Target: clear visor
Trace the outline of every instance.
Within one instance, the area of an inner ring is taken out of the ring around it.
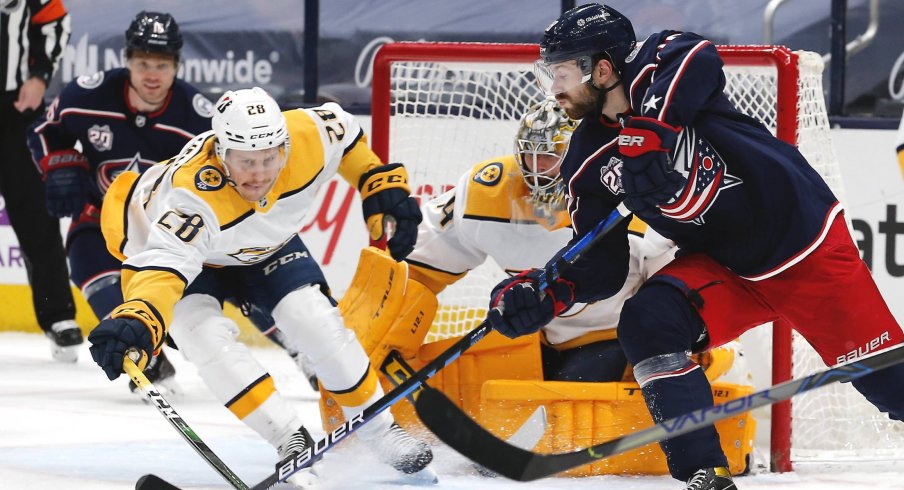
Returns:
[[[276,147],[258,150],[249,150],[227,149],[224,156],[223,161],[230,173],[239,173],[270,172],[281,170],[286,164],[288,153],[287,145],[284,143]]]
[[[554,96],[568,91],[590,80],[591,74],[591,60],[589,56],[583,56],[578,58],[554,63],[549,63],[539,60],[535,62],[534,69],[536,80],[539,87],[547,96]]]

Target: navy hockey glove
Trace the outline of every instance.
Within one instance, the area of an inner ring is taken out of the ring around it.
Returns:
[[[633,117],[628,119],[618,138],[620,152],[625,158],[622,167],[621,180],[626,196],[624,200],[627,207],[640,217],[655,217],[661,214],[657,206],[668,202],[684,187],[686,180],[682,175],[673,169],[670,154],[674,148],[679,130],[652,118],[642,117]]]
[[[83,154],[73,149],[50,152],[41,160],[40,165],[45,183],[46,208],[50,215],[60,218],[79,215],[84,207],[90,187],[87,159]]]
[[[422,215],[416,200],[410,196],[407,172],[401,163],[393,163],[374,168],[367,172],[360,178],[358,187],[361,194],[363,213],[369,230],[371,242],[381,242],[386,240],[386,231],[384,227],[384,216],[391,216],[395,222],[395,230],[386,242],[391,255],[397,261],[404,259],[414,248],[417,237],[417,228],[422,219]]]
[[[574,284],[562,278],[550,281],[542,296],[540,290],[540,277],[542,269],[530,269],[500,282],[493,290],[490,303],[490,311],[487,317],[494,329],[509,338],[514,338],[536,332],[574,303]],[[497,308],[501,306],[501,311]]]
[[[92,344],[89,349],[93,359],[104,371],[109,379],[113,380],[123,373],[123,362],[126,351],[133,347],[142,352],[142,359],[148,359],[154,350],[150,331],[143,322],[134,318],[121,317],[102,320],[98,326],[89,334],[88,339]],[[139,366],[142,370],[145,366]]]

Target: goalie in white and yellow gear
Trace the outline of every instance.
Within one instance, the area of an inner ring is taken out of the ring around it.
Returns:
[[[416,247],[403,263],[394,263],[374,248],[365,250],[353,281],[339,304],[348,325],[355,329],[374,366],[382,365],[391,373],[400,367],[387,354],[394,350],[416,370],[452,344],[457,338],[421,345],[437,310],[436,295],[490,258],[510,274],[543,265],[573,237],[558,169],[576,123],[568,118],[553,99],[533,106],[522,118],[515,140],[515,154],[481,162],[459,178],[455,188],[424,204]],[[641,283],[674,257],[674,245],[635,219],[629,237],[631,256],[628,278],[619,293],[598,303],[573,305],[536,334],[509,340],[494,332],[434,376],[429,384],[442,390],[488,428],[510,434],[542,400],[557,401],[552,394],[563,393],[561,407],[579,403],[611,403],[604,395],[621,389],[602,390],[590,381],[628,387],[634,382],[616,337],[616,328],[622,304],[640,287]],[[597,420],[587,410],[568,408],[552,416],[553,431],[561,441],[588,437],[575,428],[611,423],[602,417]],[[715,376],[731,367],[732,352],[726,349],[712,354],[717,360],[708,374]],[[638,394],[635,411],[624,407],[625,419],[648,420],[644,403]],[[408,405],[398,404],[393,411],[401,421],[416,423]],[[474,311],[475,321],[458,335],[476,326],[487,310]],[[329,395],[324,395],[324,415],[330,414]],[[525,398],[538,398],[529,408],[524,408]],[[340,421],[335,410],[333,420],[324,420],[328,426]],[[638,467],[650,462],[642,457]]]
[[[121,373],[123,354],[131,346],[149,354],[158,349],[169,332],[185,358],[195,364],[201,377],[219,401],[278,450],[280,458],[303,451],[313,443],[297,412],[279,395],[269,374],[236,339],[238,327],[221,312],[224,297],[242,298],[272,315],[279,330],[312,361],[322,386],[336,398],[346,416],[355,415],[384,394],[354,333],[345,328],[322,273],[297,234],[317,191],[337,173],[362,190],[366,215],[391,214],[398,221],[420,221],[419,212],[412,213],[404,167],[399,164],[384,165],[370,149],[356,120],[335,104],[282,112],[274,100],[260,88],[226,92],[215,105],[212,130],[193,139],[178,156],[139,175],[126,171],[115,180],[106,195],[101,220],[109,251],[123,260],[123,303],[89,335],[92,356],[112,380]],[[379,457],[403,473],[423,470],[433,457],[428,447],[400,430],[387,410],[360,427],[357,433],[377,451]],[[404,254],[412,243],[394,242]]]

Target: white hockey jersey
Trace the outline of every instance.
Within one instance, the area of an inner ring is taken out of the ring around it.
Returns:
[[[286,163],[268,196],[257,202],[245,201],[229,183],[214,150],[215,137],[212,131],[201,134],[189,142],[178,156],[151,168],[140,176],[129,172],[121,174],[111,186],[104,201],[101,221],[108,249],[123,260],[123,288],[125,303],[112,313],[114,317],[122,316],[129,307],[130,315],[140,317],[147,323],[160,323],[162,333],[183,290],[201,271],[203,266],[239,266],[257,263],[269,257],[297,233],[318,189],[338,172],[355,187],[362,174],[382,163],[370,149],[358,122],[336,104],[330,103],[316,108],[285,111],[291,148]]]
[[[411,266],[411,278],[423,283],[437,293],[483,263],[489,256],[512,276],[528,268],[541,267],[573,237],[573,230],[568,226],[550,230],[545,226],[550,216],[535,216],[528,201],[529,192],[514,157],[510,155],[480,163],[460,178],[455,188],[422,205],[424,220],[420,225],[415,249],[406,259]],[[643,281],[675,256],[671,242],[650,230],[644,239],[645,223],[636,220],[630,225],[633,233],[629,234],[631,254],[629,272],[625,283],[619,292],[610,298],[591,304],[577,303],[543,328],[546,342],[555,347],[568,348],[591,342],[616,338],[615,330],[623,303],[639,288]],[[647,270],[643,266],[651,264],[655,255],[656,270]],[[491,290],[486,290],[488,304]]]

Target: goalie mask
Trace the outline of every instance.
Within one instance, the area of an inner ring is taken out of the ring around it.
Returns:
[[[261,201],[272,188],[288,157],[289,141],[286,120],[275,100],[259,87],[225,92],[216,103],[212,119],[212,127],[216,137],[215,151],[229,181],[244,199],[251,201]]]
[[[537,205],[547,205],[558,208],[562,206],[564,191],[560,170],[561,163],[577,123],[568,117],[564,111],[554,99],[547,99],[542,102],[534,105],[522,116],[515,140],[515,154],[524,179],[530,191],[530,198]]]

